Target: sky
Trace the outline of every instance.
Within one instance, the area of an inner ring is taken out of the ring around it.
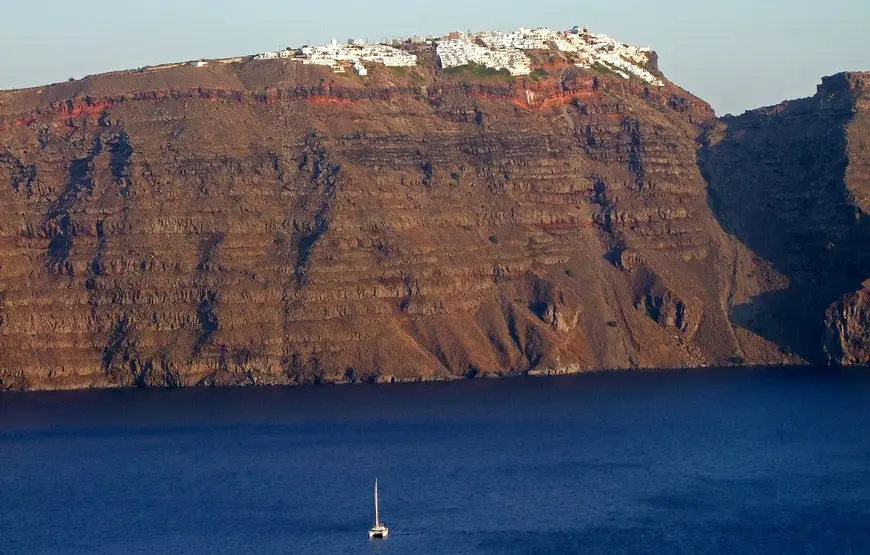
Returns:
[[[654,47],[659,56],[660,68],[670,80],[712,104],[717,114],[736,113],[785,100],[812,95],[822,76],[844,71],[870,70],[870,0],[632,0],[583,2],[576,0],[335,0],[323,1],[273,0],[149,0],[145,1],[91,0],[85,3],[71,3],[67,0],[0,0],[0,89],[36,86],[103,72],[174,61],[244,55],[293,46],[359,37],[371,40],[421,34],[443,34],[452,30],[476,30],[547,26],[558,30],[580,25],[628,43]]]

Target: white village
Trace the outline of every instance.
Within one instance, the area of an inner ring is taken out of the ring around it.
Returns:
[[[625,79],[635,78],[654,86],[664,86],[663,82],[646,68],[651,58],[653,50],[623,43],[607,35],[589,33],[586,28],[575,27],[567,31],[556,31],[546,28],[529,29],[521,28],[513,32],[487,31],[472,33],[455,32],[444,36],[416,37],[384,43],[370,43],[361,39],[351,39],[345,44],[334,39],[326,46],[307,46],[294,50],[269,51],[255,56],[255,60],[289,59],[300,63],[326,66],[336,73],[345,73],[350,69],[362,77],[368,75],[367,64],[380,64],[390,67],[415,67],[418,62],[417,55],[404,49],[410,46],[435,49],[442,70],[474,64],[495,70],[505,70],[514,76],[529,75],[532,71],[532,61],[527,51],[555,50],[568,54],[578,67],[589,68],[598,65]]]

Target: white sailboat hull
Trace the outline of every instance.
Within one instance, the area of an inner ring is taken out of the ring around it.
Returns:
[[[389,529],[384,526],[376,526],[369,531],[369,535],[370,539],[383,539],[388,537],[389,533]]]
[[[369,532],[369,539],[385,539],[389,534],[389,529],[379,521],[378,487],[377,478],[375,481],[374,495],[375,515],[375,525]]]

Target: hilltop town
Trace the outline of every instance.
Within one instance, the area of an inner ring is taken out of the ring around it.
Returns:
[[[649,68],[653,59],[653,50],[623,43],[607,35],[590,33],[586,28],[575,27],[566,31],[557,31],[546,28],[529,29],[521,28],[513,32],[487,31],[475,33],[454,32],[443,36],[420,36],[383,43],[370,43],[361,39],[351,39],[345,44],[333,39],[330,44],[264,52],[256,56],[255,60],[287,59],[301,63],[325,66],[337,73],[345,73],[351,69],[361,76],[368,76],[367,64],[380,64],[391,67],[415,67],[418,63],[418,50],[434,52],[442,69],[449,69],[474,64],[498,71],[503,70],[514,76],[530,75],[534,66],[530,52],[555,51],[562,53],[578,67],[587,68],[598,66],[626,79],[638,79],[654,86],[663,86],[663,82]]]

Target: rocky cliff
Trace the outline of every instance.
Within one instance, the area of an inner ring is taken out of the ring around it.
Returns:
[[[826,82],[817,97],[717,123],[708,105],[668,82],[661,89],[548,59],[543,80],[436,70],[375,68],[368,77],[334,75],[327,70],[280,60],[123,72],[37,89],[0,92],[0,387],[20,389],[426,380],[525,373],[562,373],[604,368],[697,366],[714,364],[796,362],[821,357],[827,307],[854,291],[870,273],[860,249],[868,170],[847,153],[862,149],[858,112],[865,108],[860,76],[845,76]]]
[[[867,363],[870,344],[866,343],[866,293],[853,294],[870,275],[870,223],[866,214],[870,204],[870,99],[867,74],[841,74],[824,79],[815,97],[793,101],[717,121],[704,135],[705,146],[699,153],[700,165],[708,179],[711,204],[724,228],[765,263],[747,266],[759,276],[762,289],[743,296],[735,305],[731,317],[733,323],[780,345],[785,352],[793,353],[810,362]]]

